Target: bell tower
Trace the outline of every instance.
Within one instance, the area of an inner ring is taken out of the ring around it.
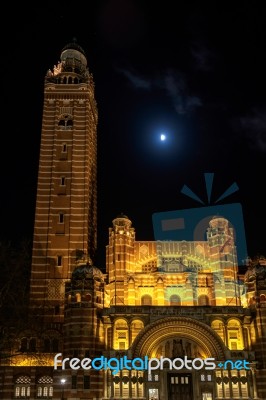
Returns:
[[[46,73],[44,84],[44,99],[36,202],[32,260],[30,299],[31,308],[45,307],[43,312],[49,317],[53,316],[53,322],[61,322],[63,315],[64,293],[65,281],[69,280],[79,258],[86,256],[94,260],[96,248],[97,234],[97,128],[98,115],[97,106],[94,96],[94,83],[92,75],[88,70],[85,52],[74,40],[62,49],[60,59],[56,65]]]
[[[112,221],[113,225],[109,230],[109,244],[106,249],[107,271],[109,278],[108,278],[110,285],[110,304],[113,305],[124,304],[125,300],[125,291],[124,282],[126,275],[130,272],[134,271],[134,252],[135,230],[132,226],[131,220],[125,215],[122,213]]]

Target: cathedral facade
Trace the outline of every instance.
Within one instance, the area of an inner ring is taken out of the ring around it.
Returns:
[[[192,400],[266,399],[266,336],[265,327],[266,305],[266,263],[264,259],[248,260],[245,273],[239,273],[233,225],[225,217],[213,215],[209,220],[204,241],[138,241],[131,219],[123,214],[115,217],[109,230],[105,272],[93,264],[97,242],[97,106],[94,96],[94,84],[83,49],[74,41],[63,48],[58,63],[45,76],[43,116],[33,244],[29,309],[29,320],[6,339],[6,347],[0,358],[0,399],[66,399],[70,400],[93,399]]]

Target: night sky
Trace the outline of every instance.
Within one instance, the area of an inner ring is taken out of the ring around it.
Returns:
[[[204,178],[204,173],[214,173],[213,189],[210,201],[211,206],[235,182],[239,189],[218,204],[242,203],[249,256],[266,255],[265,231],[266,222],[265,193],[266,123],[266,9],[263,2],[237,1],[166,1],[162,2],[118,0],[98,1],[84,3],[51,3],[31,9],[24,4],[2,11],[1,68],[1,185],[0,208],[1,216],[0,239],[16,241],[26,237],[32,238],[35,207],[43,98],[44,75],[59,59],[62,48],[75,37],[87,55],[89,69],[95,80],[95,95],[99,111],[98,141],[98,266],[103,268],[109,228],[114,218],[122,212],[132,220],[137,240],[154,240],[152,217],[154,213],[198,207],[202,205],[180,192],[185,184],[207,204],[207,196]],[[160,142],[160,133],[166,134],[166,141]]]

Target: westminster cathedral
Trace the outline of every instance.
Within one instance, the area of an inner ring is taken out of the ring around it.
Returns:
[[[0,399],[113,400],[123,399],[128,400],[266,400],[266,260],[262,257],[252,260],[247,258],[245,272],[239,272],[234,229],[231,221],[220,215],[212,215],[207,222],[205,240],[186,241],[164,240],[138,241],[133,221],[125,214],[115,215],[110,224],[105,268],[98,268],[94,263],[97,241],[97,136],[98,110],[94,94],[95,82],[87,64],[86,53],[74,40],[61,50],[60,61],[48,70],[44,79],[44,95],[31,267],[28,321],[13,338],[8,337],[8,343],[0,355]],[[101,368],[88,367],[88,363],[95,358],[102,360],[154,360],[153,368],[140,368],[138,364],[129,368],[120,363],[121,368],[114,371],[106,361]],[[160,367],[156,360],[164,360]],[[213,360],[209,369],[207,360]]]

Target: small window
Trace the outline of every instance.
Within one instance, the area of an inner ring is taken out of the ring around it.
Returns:
[[[57,258],[57,266],[62,266],[62,263],[63,259],[62,255],[58,255]]]
[[[119,350],[125,350],[126,346],[125,347],[125,342],[119,342]]]
[[[86,294],[85,296],[85,300],[88,302],[90,302],[92,298],[90,294]]]
[[[29,351],[31,352],[35,352],[36,350],[36,340],[35,338],[31,338],[29,342]]]
[[[67,145],[64,143],[62,147],[62,152],[65,152],[63,153],[67,152]]]
[[[60,306],[58,305],[57,304],[54,308],[54,313],[55,315],[59,315],[60,313]]]
[[[71,388],[73,389],[77,389],[77,376],[75,375],[74,374],[71,378]]]
[[[61,180],[60,185],[65,186],[65,177],[61,177]]]
[[[231,350],[237,350],[237,342],[233,341],[231,341]]]
[[[208,306],[209,304],[209,297],[206,295],[200,295],[198,298],[198,305],[201,306]]]
[[[52,351],[54,352],[58,352],[59,350],[59,342],[57,338],[53,338],[52,343]]]
[[[91,351],[87,350],[85,352],[85,358],[89,358],[90,356],[90,352]]]
[[[261,294],[260,297],[260,301],[262,302],[266,302],[266,296],[263,294]]]
[[[45,338],[44,341],[44,352],[50,352],[50,340],[49,338]]]
[[[62,213],[59,213],[59,223],[64,223],[64,213],[60,212]]]
[[[96,303],[101,304],[101,297],[100,296],[96,296]]]
[[[180,296],[176,295],[172,295],[170,298],[170,305],[173,306],[180,306],[181,304],[181,300]]]
[[[141,298],[141,305],[152,305],[152,297],[149,295],[143,295]]]
[[[22,352],[26,352],[28,349],[28,342],[27,338],[22,338],[21,341],[20,351]]]
[[[90,376],[86,375],[84,377],[84,389],[90,389]]]

